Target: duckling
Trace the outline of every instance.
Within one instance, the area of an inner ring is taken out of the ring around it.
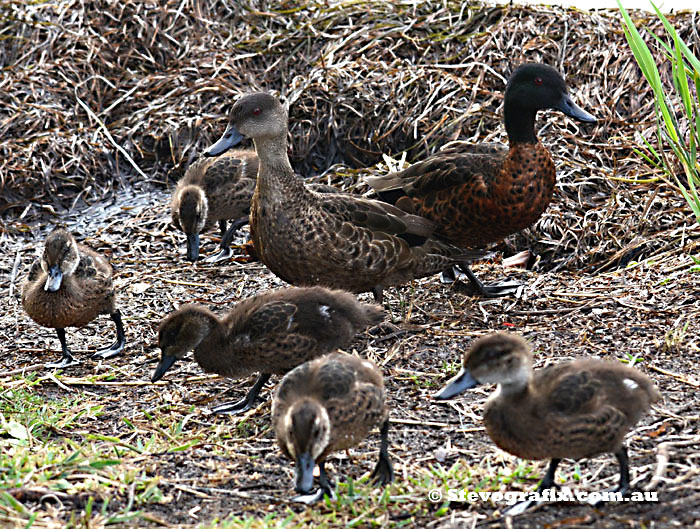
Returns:
[[[116,298],[112,280],[112,267],[104,257],[86,246],[77,243],[73,235],[63,228],[56,228],[46,238],[43,252],[40,258],[34,261],[22,289],[22,305],[27,314],[41,326],[55,328],[62,347],[62,359],[58,362],[45,364],[46,368],[64,368],[79,364],[69,351],[66,342],[65,327],[83,327],[101,314],[109,313],[116,326],[117,338],[114,344],[93,354],[92,358],[108,359],[115,356],[123,350],[125,345],[125,335],[120,312],[116,307]]]
[[[624,436],[660,396],[650,379],[635,369],[622,365],[595,359],[583,359],[560,363],[533,372],[530,348],[524,339],[514,334],[495,333],[476,340],[465,355],[462,371],[436,395],[435,399],[448,399],[479,384],[498,384],[498,388],[485,403],[484,420],[488,434],[498,447],[518,457],[532,460],[551,459],[550,465],[537,491],[548,489],[554,485],[555,471],[562,458],[582,459],[613,452],[620,466],[620,483],[615,491],[625,495],[629,490],[628,454],[623,442]],[[523,502],[508,514],[521,513],[531,502]]]
[[[251,200],[255,186],[255,180],[258,169],[257,155],[253,151],[235,150],[215,158],[203,157],[195,161],[188,169],[173,191],[171,203],[171,212],[173,224],[187,235],[187,260],[194,262],[199,258],[199,234],[217,221],[221,232],[220,253],[209,260],[215,262],[231,256],[230,244],[237,230],[247,223]],[[229,218],[233,220],[227,231],[226,222]]]
[[[399,172],[366,178],[367,183],[379,193],[380,197],[412,214],[423,216],[440,225],[436,233],[462,248],[480,247],[500,240],[533,224],[542,214],[552,199],[556,176],[551,154],[535,135],[535,120],[538,110],[555,109],[580,122],[595,123],[596,118],[575,104],[562,77],[555,69],[543,64],[523,64],[514,71],[506,86],[504,105],[504,120],[510,148],[497,144],[460,145],[435,154]],[[459,266],[483,295],[496,296],[510,293],[517,284],[483,285],[466,266]]]
[[[190,350],[194,350],[194,359],[205,371],[233,378],[242,378],[254,372],[261,372],[247,396],[236,403],[226,403],[212,409],[214,413],[235,414],[250,409],[262,388],[272,374],[282,375],[302,363],[321,355],[349,345],[356,333],[381,322],[385,315],[379,306],[359,302],[348,292],[330,290],[321,287],[287,288],[256,295],[239,303],[222,319],[203,306],[188,304],[164,318],[159,327],[158,343],[162,351],[162,357],[152,376],[152,382],[158,381],[173,364]]]
[[[285,281],[298,286],[320,285],[332,288],[341,288],[355,293],[372,291],[377,302],[381,303],[383,288],[438,273],[456,263],[480,256],[485,252],[468,252],[430,237],[435,228],[434,223],[422,217],[408,214],[399,208],[383,202],[341,193],[319,193],[309,188],[293,171],[287,155],[288,120],[286,110],[275,97],[266,93],[255,93],[243,97],[233,106],[228,127],[221,139],[204,153],[208,156],[217,156],[239,143],[245,135],[252,137],[260,162],[257,183],[251,206],[251,234],[257,253],[270,270]]]
[[[372,475],[383,485],[393,481],[393,470],[388,451],[389,411],[385,401],[386,395],[382,374],[373,362],[343,353],[333,353],[302,364],[291,371],[284,377],[274,398],[272,408],[272,424],[283,454],[296,462],[295,490],[301,494],[293,500],[308,503],[322,499],[324,494],[332,497],[331,485],[325,471],[325,460],[330,453],[347,449],[361,442],[375,425],[380,425],[381,438],[379,458]],[[316,463],[320,467],[320,489],[314,494],[309,494],[313,486],[313,470]]]

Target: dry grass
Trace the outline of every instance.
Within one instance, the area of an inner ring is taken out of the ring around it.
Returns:
[[[581,129],[554,113],[544,117],[541,135],[557,155],[561,183],[556,203],[539,223],[537,237],[526,234],[528,244],[540,239],[542,259],[558,267],[602,267],[610,258],[659,249],[638,242],[651,230],[664,229],[669,235],[688,218],[684,205],[663,188],[658,195],[647,195],[648,183],[659,176],[631,152],[643,136],[653,142],[653,99],[628,49],[615,12],[582,13],[574,10],[469,6],[457,3],[319,2],[236,2],[162,1],[157,3],[77,1],[54,3],[0,2],[3,78],[0,99],[7,117],[0,122],[0,208],[14,216],[22,212],[32,199],[31,213],[93,201],[129,182],[147,180],[164,184],[168,175],[177,178],[197,154],[223,131],[226,110],[235,96],[256,87],[280,92],[291,105],[292,161],[302,175],[320,174],[336,163],[359,169],[408,149],[409,160],[426,155],[451,140],[504,141],[500,104],[505,80],[514,66],[523,61],[544,61],[563,69],[577,101],[600,119],[598,127]],[[697,13],[672,16],[687,42],[698,46]],[[638,19],[657,29],[660,22],[643,14]],[[355,179],[346,176],[341,185],[353,189]]]

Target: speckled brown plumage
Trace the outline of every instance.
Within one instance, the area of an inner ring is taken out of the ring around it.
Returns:
[[[404,283],[412,279],[438,273],[453,263],[467,261],[476,254],[464,251],[444,242],[430,239],[435,225],[426,219],[410,214],[392,205],[354,195],[317,193],[307,187],[291,168],[287,155],[287,113],[276,98],[263,92],[246,96],[237,102],[232,109],[229,126],[224,135],[207,153],[215,155],[236,144],[244,134],[253,138],[260,161],[258,180],[251,207],[251,235],[261,260],[279,277],[295,285],[322,285],[357,292],[374,291],[379,301],[382,287]]]
[[[547,65],[523,65],[513,73],[506,88],[504,115],[511,149],[498,145],[460,145],[434,155],[400,172],[387,175],[367,178],[368,183],[380,192],[380,196],[407,211],[426,217],[439,225],[438,233],[453,243],[463,247],[480,247],[528,227],[538,219],[551,200],[556,178],[555,168],[549,152],[537,139],[534,130],[536,112],[541,109],[556,108],[576,119],[589,122],[596,120],[576,106],[568,95],[566,86],[560,75]]]
[[[274,398],[272,412],[272,422],[280,448],[287,457],[297,461],[297,491],[309,492],[309,473],[306,477],[307,485],[302,487],[303,476],[299,476],[299,467],[303,465],[302,454],[310,454],[313,462],[319,464],[322,472],[322,488],[328,493],[325,481],[324,461],[330,453],[347,449],[360,443],[375,426],[382,425],[382,449],[375,473],[385,483],[392,479],[393,474],[387,451],[388,410],[383,378],[375,363],[348,354],[336,353],[327,355],[297,367],[284,377]]]
[[[225,221],[244,219],[248,216],[258,169],[258,160],[255,151],[233,150],[216,157],[201,157],[192,164],[174,189],[171,201],[171,212],[173,224],[190,237],[200,234],[218,221],[222,231],[221,236],[225,237]],[[228,241],[222,241],[222,246],[228,246]],[[242,225],[240,221],[235,225],[236,229]],[[189,244],[194,244],[194,240],[188,239]]]
[[[165,317],[159,326],[159,345],[162,351],[162,359],[153,377],[153,381],[160,379],[167,369],[190,350],[194,350],[194,358],[205,371],[233,378],[240,378],[258,371],[269,378],[270,374],[281,375],[306,361],[348,345],[357,333],[384,320],[384,312],[376,305],[361,303],[347,292],[330,290],[320,287],[305,288],[287,288],[261,294],[240,302],[221,319],[203,306],[186,305]],[[242,411],[224,404],[219,411]],[[248,400],[237,404],[249,407],[257,393]]]
[[[607,453],[615,453],[621,463],[621,488],[626,490],[629,480],[626,466],[627,456],[622,443],[625,435],[660,396],[649,378],[637,370],[621,364],[594,359],[583,359],[560,363],[532,372],[532,357],[527,343],[517,335],[498,333],[476,340],[465,356],[463,370],[436,398],[448,398],[479,383],[499,383],[499,389],[487,401],[484,411],[484,421],[490,437],[503,450],[526,459],[553,459],[553,465],[550,470],[545,488],[551,486],[556,466],[561,458],[581,459]]]
[[[55,364],[48,364],[49,367],[66,367],[78,362],[72,358],[65,341],[65,327],[83,327],[101,314],[110,314],[117,325],[117,342],[112,347],[98,352],[95,356],[109,358],[123,349],[124,339],[120,314],[116,307],[116,298],[112,278],[112,267],[105,258],[85,245],[77,244],[73,236],[66,230],[58,228],[50,233],[46,239],[41,257],[34,261],[23,286],[22,295],[22,305],[27,314],[39,325],[56,329],[62,346],[63,356],[62,362]]]

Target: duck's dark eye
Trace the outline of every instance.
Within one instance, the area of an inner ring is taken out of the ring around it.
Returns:
[[[252,110],[253,115],[257,116],[261,113],[261,109],[259,107],[257,107]]]
[[[543,81],[541,77],[536,77],[534,80],[534,84],[538,86],[542,85],[543,83]]]

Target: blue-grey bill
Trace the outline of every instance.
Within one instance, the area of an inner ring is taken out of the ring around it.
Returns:
[[[578,106],[571,98],[568,94],[565,94],[558,106],[556,108],[568,116],[579,121],[590,123],[598,121],[595,117]]]
[[[161,359],[154,372],[151,379],[151,382],[156,382],[161,379],[171,366],[175,363],[177,359],[174,356],[166,355],[161,358]]]
[[[205,149],[204,155],[210,157],[217,156],[238,145],[245,137],[240,133],[230,124],[220,139],[206,150]]]
[[[306,452],[299,455],[296,460],[296,481],[295,490],[300,493],[307,493],[313,489],[313,471],[315,464],[313,459],[309,453]]]
[[[467,369],[463,368],[441,391],[434,395],[434,399],[443,400],[449,399],[467,390],[477,386],[478,382]]]
[[[193,233],[188,233],[186,246],[187,250],[187,260],[193,262],[197,261],[199,254],[199,234]]]
[[[45,285],[45,290],[51,292],[55,292],[61,287],[63,273],[62,272],[57,265],[49,267],[48,276]]]

